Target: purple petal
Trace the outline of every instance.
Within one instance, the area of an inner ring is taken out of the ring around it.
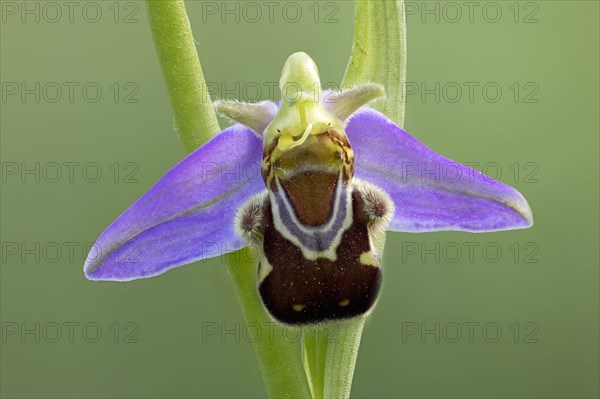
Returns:
[[[516,190],[468,167],[448,159],[434,152],[409,135],[380,113],[365,107],[352,117],[346,129],[350,141],[355,153],[355,176],[382,187],[391,197],[397,210],[388,228],[393,231],[416,232],[447,230],[458,230],[476,232],[526,228],[533,224],[531,209],[522,195]]]
[[[104,231],[88,255],[84,268],[87,278],[94,280],[117,280],[122,281],[155,276],[177,266],[241,249],[247,244],[234,232],[234,219],[237,209],[249,198],[265,188],[261,173],[262,140],[249,128],[236,125],[223,131],[183,160],[172,169]]]

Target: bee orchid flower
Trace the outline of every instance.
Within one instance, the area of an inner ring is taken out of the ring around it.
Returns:
[[[238,123],[221,132],[176,165],[104,231],[89,254],[83,269],[88,279],[125,281],[156,276],[176,267],[237,250],[251,244],[260,249],[257,273],[258,290],[266,309],[275,320],[288,325],[315,324],[367,314],[376,302],[381,284],[381,257],[373,241],[386,231],[419,232],[450,230],[481,232],[526,228],[532,226],[532,214],[528,203],[517,190],[438,154],[422,144],[380,113],[369,108],[367,104],[383,95],[383,87],[368,83],[340,92],[322,92],[316,65],[306,53],[294,53],[285,64],[280,82],[282,101],[250,104],[235,102],[217,102],[216,110]]]

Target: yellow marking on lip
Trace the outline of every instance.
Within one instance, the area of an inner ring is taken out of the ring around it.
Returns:
[[[349,299],[345,299],[341,301],[337,304],[341,307],[344,307],[348,305],[349,305],[350,301]]]
[[[260,260],[260,264],[258,276],[258,283],[262,283],[265,278],[270,274],[273,269],[273,267],[268,261],[265,256]]]
[[[367,251],[369,252],[364,252],[360,257],[360,263],[364,265],[379,267],[379,263],[375,257],[373,256],[373,252],[371,251]]]
[[[305,307],[305,305],[299,304],[294,304],[292,307],[294,311],[298,312],[302,311]]]

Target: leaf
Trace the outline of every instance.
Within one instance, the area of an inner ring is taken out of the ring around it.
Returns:
[[[385,100],[375,102],[371,107],[381,112],[402,127],[404,122],[406,67],[406,26],[404,4],[404,0],[356,0],[355,7],[354,41],[351,55],[342,84],[342,88],[347,88],[366,83],[379,83],[385,87],[386,95]]]

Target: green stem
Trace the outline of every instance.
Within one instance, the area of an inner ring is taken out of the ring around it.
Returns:
[[[220,130],[211,100],[209,96],[197,53],[184,4],[182,0],[147,0],[147,11],[158,57],[163,73],[173,111],[175,128],[179,137],[187,151],[191,152],[206,142]],[[254,344],[268,395],[273,398],[308,398],[311,394],[302,366],[302,362],[298,342],[301,332],[296,330],[285,329],[274,323],[265,311],[256,289],[256,258],[247,248],[227,256],[227,269],[232,278],[247,324],[260,328],[262,335]]]
[[[151,29],[158,57],[166,84],[173,112],[175,129],[186,150],[191,152],[207,141],[220,130],[202,71],[184,4],[182,0],[147,0],[146,4]]]

